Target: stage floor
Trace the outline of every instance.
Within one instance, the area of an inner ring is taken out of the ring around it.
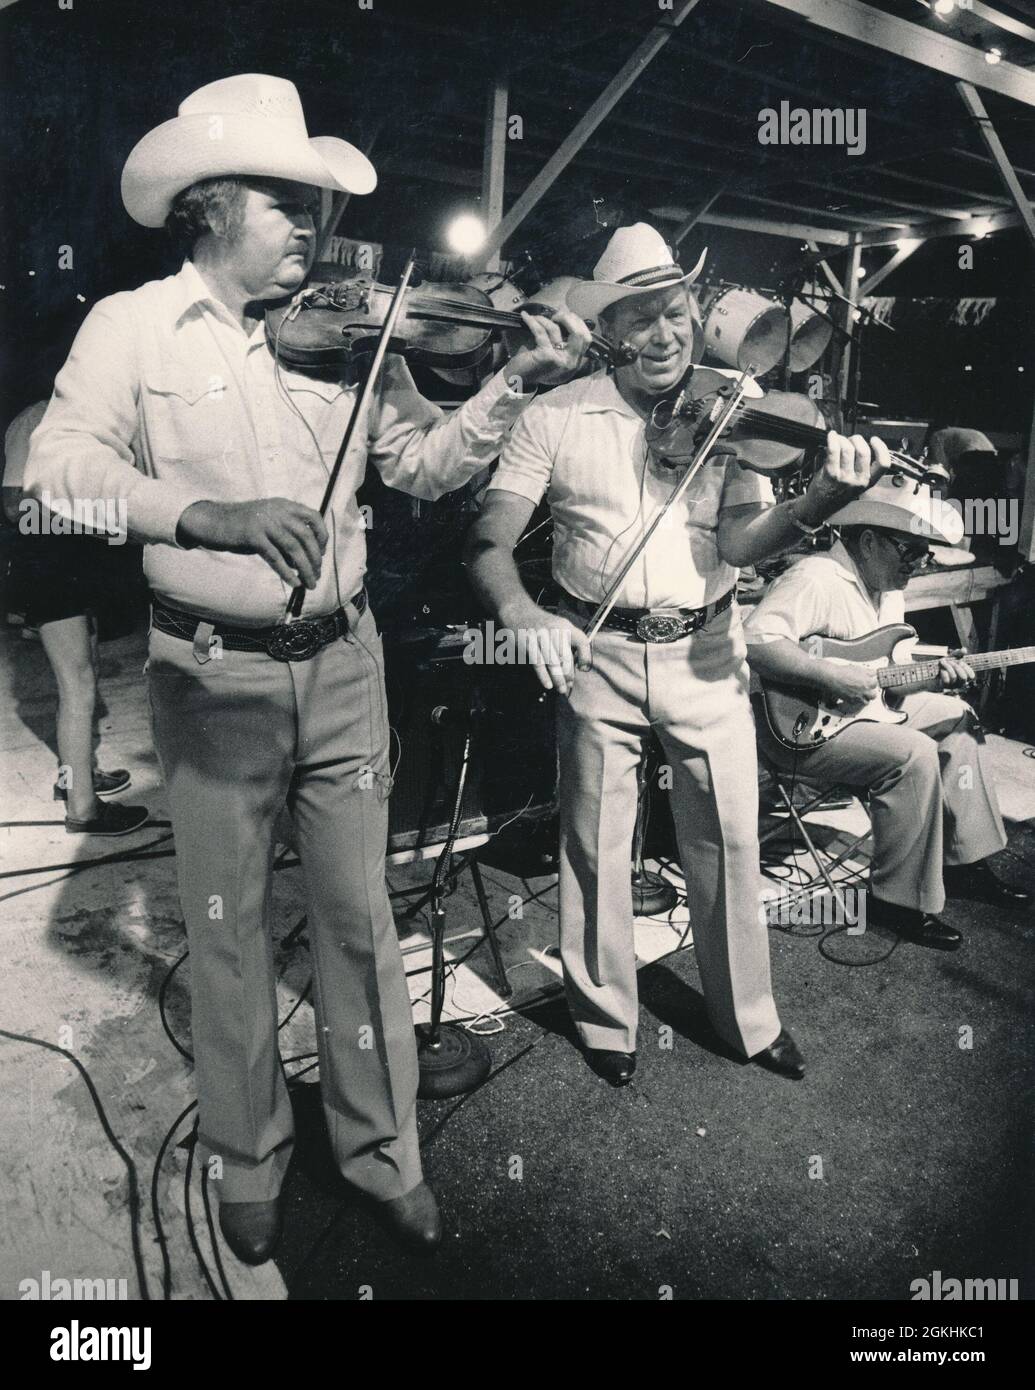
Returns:
[[[876,930],[827,940],[828,960],[801,927],[771,933],[777,999],[811,1066],[797,1086],[731,1059],[705,1027],[687,908],[636,924],[643,1013],[636,1083],[617,1093],[591,1075],[574,1048],[558,989],[556,877],[482,871],[514,997],[502,1000],[469,874],[447,901],[447,1013],[487,1036],[495,1067],[488,1084],[466,1100],[420,1104],[427,1170],[446,1211],[447,1243],[433,1263],[399,1256],[336,1185],[325,1152],[315,1079],[305,937],[292,931],[305,912],[300,874],[285,849],[275,887],[283,1053],[293,1077],[299,1139],[288,1185],[288,1227],[278,1260],[252,1271],[221,1252],[226,1278],[235,1298],[358,1298],[366,1285],[376,1298],[658,1298],[664,1285],[678,1298],[907,1298],[910,1279],[931,1274],[1022,1278],[1022,1296],[1032,1297],[1031,1147],[1034,919],[958,902],[945,915],[967,935],[964,950],[949,956],[893,943]],[[163,1029],[157,996],[185,945],[174,884],[171,834],[148,726],[142,634],[103,647],[103,763],[132,768],[133,788],[120,799],[149,806],[156,824],[120,841],[66,837],[50,789],[54,769],[52,684],[41,648],[10,631],[0,636],[4,807],[0,1027],[65,1047],[89,1069],[114,1131],[135,1164],[141,1207],[138,1229],[152,1296],[160,1296],[162,1264],[150,1197],[155,1160],[170,1135],[155,1187],[175,1298],[211,1298],[190,1234],[220,1290],[197,1167],[185,1184],[192,1117],[191,1067]],[[124,1278],[136,1298],[126,1167],[105,1139],[85,1084],[67,1057],[1,1038],[5,1085],[0,1096],[0,1299],[18,1298],[23,1278]],[[999,789],[1012,837],[1001,869],[1035,888],[1035,767],[1020,745],[992,738]],[[425,918],[404,919],[397,915],[417,1021],[427,1018],[429,948]],[[164,989],[165,1021],[180,1045],[189,1048],[189,961],[178,967]],[[822,838],[853,837],[866,824],[858,807],[820,817]],[[391,869],[391,887],[403,889],[428,880],[431,863]],[[959,1047],[963,1028],[973,1028],[973,1047]],[[785,891],[760,878],[760,894]]]

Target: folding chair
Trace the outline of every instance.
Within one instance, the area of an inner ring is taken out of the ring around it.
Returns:
[[[850,806],[855,800],[866,810],[866,801],[857,791],[842,784],[833,783],[819,788],[798,773],[793,777],[770,762],[759,746],[760,790],[763,785],[763,777],[773,785],[779,805],[785,810],[794,835],[798,836],[815,864],[816,874],[804,884],[797,885],[793,897],[811,897],[824,885],[848,920],[847,907],[839,887],[831,875],[871,837],[872,827],[853,839],[837,853],[832,855],[816,843],[806,823],[806,817],[825,805]],[[787,822],[782,820],[759,835],[760,848],[787,832]],[[786,882],[767,870],[763,857],[761,867],[763,874],[777,882]],[[796,800],[794,794],[807,788],[804,800]]]

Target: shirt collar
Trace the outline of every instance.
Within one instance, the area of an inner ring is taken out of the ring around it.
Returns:
[[[853,583],[867,600],[873,605],[873,597],[850,553],[841,540],[837,538],[832,545],[828,553],[829,557],[836,563],[839,575],[847,582]],[[879,605],[881,595],[878,595],[877,601]]]
[[[174,306],[174,323],[178,324],[189,310],[199,304],[206,303],[214,304],[218,302],[191,260],[186,259],[174,280],[176,284],[176,292]]]
[[[173,324],[177,327],[192,309],[205,305],[240,331],[239,327],[226,307],[211,290],[191,260],[186,259],[177,275],[173,279],[177,286]],[[264,340],[264,329],[261,324],[257,327],[263,331],[253,331],[248,340],[250,347]]]
[[[609,411],[616,411],[642,423],[642,418],[621,395],[611,373],[602,370],[586,379],[581,409],[586,413],[601,413]]]

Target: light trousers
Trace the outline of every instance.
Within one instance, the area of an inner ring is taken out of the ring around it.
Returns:
[[[938,913],[945,904],[942,866],[973,863],[1005,847],[1007,839],[994,788],[994,778],[987,749],[975,714],[963,700],[947,693],[921,693],[906,696],[900,705],[908,720],[900,725],[861,723],[851,725],[824,746],[796,757],[774,741],[763,718],[759,722],[762,751],[779,769],[820,786],[835,784],[868,790],[873,839],[871,890],[879,899],[929,913]]]
[[[670,797],[698,964],[709,1016],[720,1037],[744,1056],[751,1056],[775,1041],[781,1027],[772,995],[767,931],[759,912],[758,798],[756,752],[739,613],[734,605],[697,633],[668,644],[646,644],[621,632],[602,630],[593,641],[593,669],[576,673],[572,697],[557,702],[561,836],[559,873],[562,959],[568,1003],[582,1041],[587,1047],[632,1052],[636,1045],[638,1008],[631,883],[631,852],[637,805],[637,769],[649,731],[657,733],[672,777]]]
[[[262,653],[227,651],[200,664],[190,643],[153,630],[150,642],[149,681],[156,745],[168,788],[175,839],[179,888],[190,951],[192,1032],[202,1148],[221,1160],[220,1196],[227,1201],[269,1201],[280,1190],[293,1142],[292,1110],[278,1051],[277,1004],[270,912],[274,824],[283,805],[291,810],[305,879],[323,1108],[337,1164],[344,1178],[379,1200],[403,1195],[422,1181],[415,1113],[418,1074],[410,1001],[385,882],[388,776],[388,731],[381,642],[369,610],[356,619],[354,630],[305,662],[280,663]]]

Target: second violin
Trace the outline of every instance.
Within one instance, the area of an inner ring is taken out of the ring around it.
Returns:
[[[356,357],[372,350],[392,298],[392,288],[360,278],[307,288],[290,303],[271,310],[266,315],[266,337],[276,357],[298,370],[324,371],[352,365]],[[505,329],[522,330],[526,327],[519,313],[496,309],[485,292],[471,284],[428,282],[408,291],[389,349],[430,367],[469,367],[478,365],[490,352],[493,334]],[[629,351],[594,334],[588,352],[599,361],[614,365],[629,360]],[[522,306],[523,312],[554,317],[555,309],[532,301]]]

